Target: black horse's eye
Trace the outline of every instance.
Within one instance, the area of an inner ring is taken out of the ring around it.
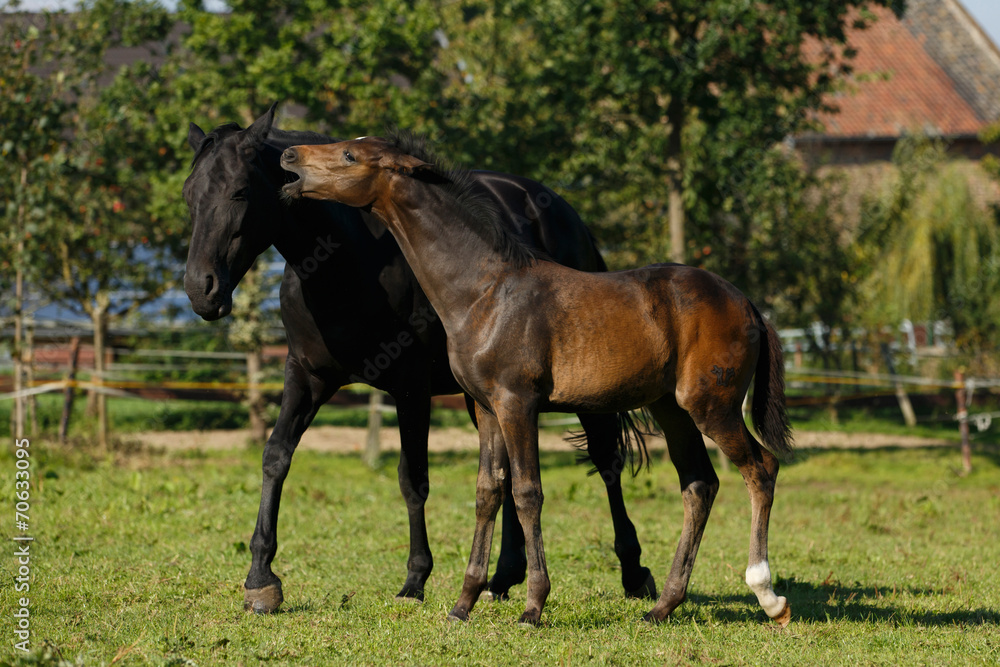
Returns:
[[[347,162],[352,163],[356,162],[355,158],[354,157],[349,151],[345,150],[344,152],[344,156]]]
[[[236,191],[231,197],[232,200],[237,201],[245,201],[248,196],[249,187],[245,187]]]

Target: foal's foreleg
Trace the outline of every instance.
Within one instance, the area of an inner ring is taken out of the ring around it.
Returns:
[[[501,504],[504,490],[504,481],[509,475],[509,466],[502,433],[496,418],[477,405],[477,417],[480,439],[480,461],[477,482],[476,513],[476,524],[469,562],[459,599],[449,614],[449,619],[466,621],[480,594],[486,586],[492,538],[496,514]]]
[[[505,492],[502,506],[500,551],[494,573],[482,595],[483,600],[505,600],[509,598],[509,589],[525,581],[527,567],[524,534],[516,512],[509,475],[505,482]]]
[[[578,415],[586,433],[588,454],[606,486],[615,535],[614,547],[621,566],[621,578],[626,597],[655,599],[657,594],[655,580],[649,569],[642,566],[640,561],[642,550],[633,524],[628,516],[622,493],[621,479],[626,463],[617,446],[619,428],[616,416],[611,414],[584,414]],[[505,506],[505,519],[507,510]]]
[[[713,435],[715,440],[740,471],[750,496],[752,512],[748,567],[745,576],[746,583],[755,594],[761,606],[769,617],[783,627],[789,623],[791,618],[790,607],[785,597],[774,594],[768,560],[768,540],[769,520],[773,499],[775,483],[779,465],[775,456],[759,444],[740,420],[738,426],[725,434]]]
[[[538,441],[537,412],[519,405],[519,400],[515,399],[498,414],[510,462],[513,494],[519,520],[524,532],[527,563],[527,593],[526,608],[519,621],[523,624],[537,624],[550,590],[550,583],[545,560],[540,518],[543,500],[538,451]]]
[[[433,568],[433,560],[428,541],[424,509],[429,492],[428,469],[428,437],[430,413],[430,393],[422,393],[418,395],[401,395],[396,398],[397,411],[401,441],[401,449],[398,470],[398,478],[400,489],[406,503],[409,522],[409,555],[407,563],[407,577],[402,588],[397,595],[397,599],[423,601],[425,584]]]
[[[667,397],[650,406],[650,410],[665,434],[670,458],[678,473],[684,509],[684,522],[677,550],[665,585],[657,603],[644,617],[645,621],[658,622],[664,619],[686,599],[686,593],[704,530],[720,483],[707,453],[702,435],[687,412],[680,408],[672,397]]]
[[[283,483],[289,470],[293,453],[301,437],[320,407],[341,385],[319,378],[306,372],[292,356],[286,362],[284,389],[279,417],[263,451],[262,462],[263,479],[260,505],[256,525],[250,544],[252,563],[244,585],[244,608],[255,613],[269,613],[275,611],[283,601],[281,581],[271,570],[271,564],[277,549],[277,522]]]

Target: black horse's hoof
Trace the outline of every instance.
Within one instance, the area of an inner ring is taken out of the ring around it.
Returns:
[[[509,600],[509,592],[507,591],[498,593],[485,588],[479,595],[479,600],[485,602],[500,602]]]
[[[247,589],[244,585],[244,610],[258,614],[269,614],[275,612],[283,602],[282,586],[279,580],[277,583],[256,589]]]
[[[409,602],[424,603],[424,593],[422,589],[416,589],[406,586],[394,597],[397,602]]]
[[[625,589],[625,597],[631,599],[643,599],[656,600],[658,597],[658,592],[653,575],[647,569],[647,577],[643,584],[636,588],[631,590]]]

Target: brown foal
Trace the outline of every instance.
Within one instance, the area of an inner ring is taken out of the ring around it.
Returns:
[[[645,620],[664,620],[685,598],[688,581],[719,483],[701,435],[709,435],[742,473],[752,504],[752,527],[746,581],[768,616],[783,626],[790,621],[790,606],[773,592],[767,554],[768,527],[779,456],[790,453],[792,444],[785,407],[782,352],[776,332],[740,291],[713,273],[681,265],[659,265],[613,273],[583,273],[537,257],[503,230],[491,209],[469,191],[465,173],[447,171],[402,152],[393,141],[373,137],[327,145],[290,147],[282,154],[282,166],[301,177],[283,188],[287,195],[332,200],[371,210],[390,230],[446,328],[450,366],[460,384],[476,401],[481,446],[476,505],[476,529],[462,592],[449,617],[465,620],[485,586],[494,520],[510,475],[518,517],[524,529],[528,564],[527,604],[520,622],[537,623],[550,589],[539,522],[543,498],[539,467],[537,421],[539,412],[615,412],[646,407],[664,431],[671,460],[679,473],[685,523],[667,582]],[[752,419],[767,448],[761,446],[744,424],[740,405],[756,374]]]

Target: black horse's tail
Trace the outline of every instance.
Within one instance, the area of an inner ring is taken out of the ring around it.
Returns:
[[[765,340],[761,341],[759,356],[755,372],[754,390],[751,413],[752,421],[765,446],[775,455],[783,458],[792,454],[793,440],[785,403],[784,362],[780,339],[773,327],[751,303],[754,312],[764,333]]]
[[[615,449],[623,470],[626,461],[633,477],[637,476],[643,467],[649,468],[650,460],[644,436],[656,434],[655,422],[646,408],[640,410],[620,412],[615,415],[618,424]],[[577,459],[577,463],[594,463],[586,450],[588,446],[587,434],[583,430],[569,434],[565,439],[580,451]],[[589,476],[600,472],[596,466],[587,472]]]

